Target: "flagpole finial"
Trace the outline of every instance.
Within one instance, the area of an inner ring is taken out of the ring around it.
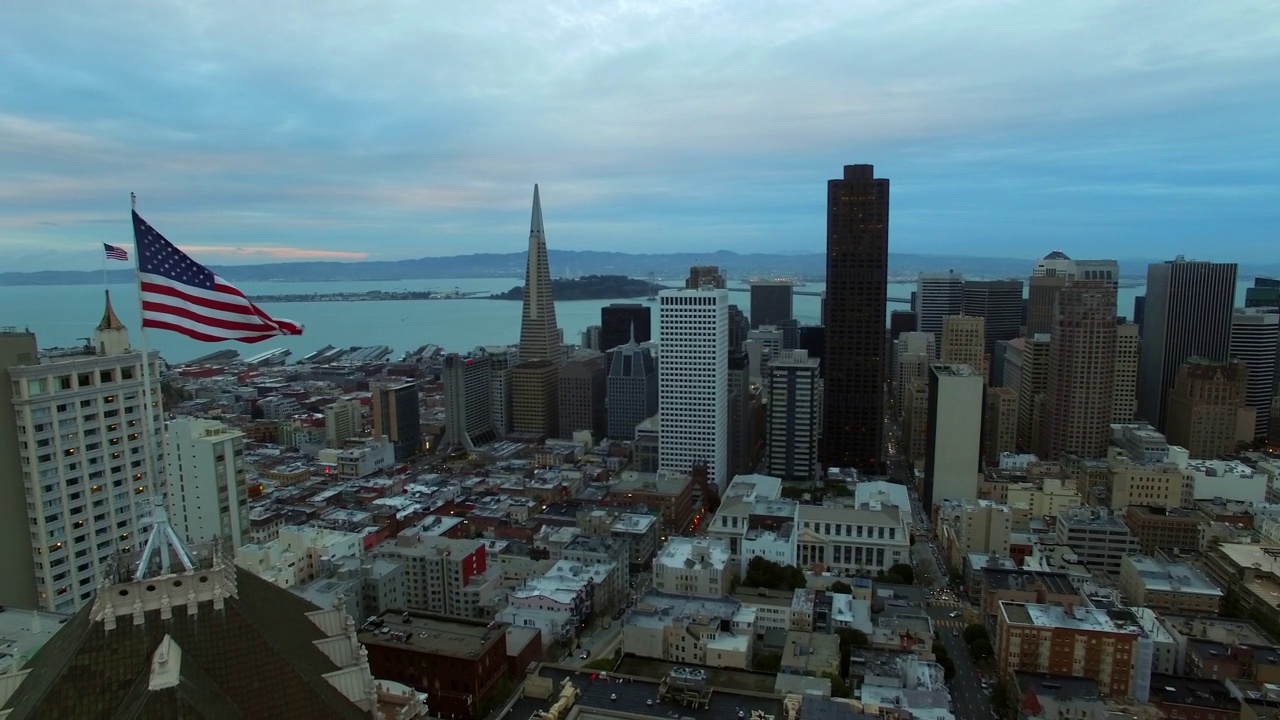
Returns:
[[[136,211],[136,205],[137,203],[136,194],[130,191],[131,209]]]

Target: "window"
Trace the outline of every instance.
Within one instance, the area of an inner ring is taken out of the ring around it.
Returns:
[[[80,373],[77,377],[77,387],[85,387],[92,386],[93,382],[92,373]]]
[[[113,375],[114,375],[112,370],[102,370],[99,374],[99,383],[108,383],[113,382]]]

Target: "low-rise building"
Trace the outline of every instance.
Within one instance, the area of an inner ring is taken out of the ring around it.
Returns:
[[[400,533],[396,538],[379,544],[373,552],[376,557],[401,563],[405,567],[407,583],[406,595],[408,608],[450,617],[479,619],[491,617],[500,608],[503,598],[502,571],[498,563],[489,564],[486,541],[480,539],[464,540],[426,535],[417,528]]]
[[[627,616],[622,631],[623,653],[686,665],[747,669],[751,667],[753,639],[756,633],[754,612],[745,609],[733,598],[708,598],[651,591],[638,600],[635,606]]]
[[[657,548],[659,522],[657,516],[648,514],[622,513],[614,520],[609,531],[610,536],[626,544],[629,562],[633,569],[647,565],[652,560]]]
[[[1134,555],[1123,558],[1119,578],[1120,589],[1131,604],[1156,610],[1195,614],[1216,615],[1220,610],[1224,595],[1222,590],[1207,579],[1201,571],[1191,564],[1162,562],[1146,555]]]
[[[1154,674],[1151,679],[1151,692],[1150,701],[1168,717],[1180,720],[1240,720],[1241,703],[1220,680],[1197,679],[1159,674]]]
[[[1080,508],[1060,513],[1054,528],[1054,539],[1057,544],[1069,546],[1074,550],[1079,560],[1092,570],[1100,570],[1114,576],[1119,575],[1121,562],[1124,557],[1138,553],[1139,548],[1137,540],[1121,520],[1104,509],[1090,509]]]
[[[1097,680],[1084,677],[1066,677],[1037,672],[1016,671],[1012,682],[1017,687],[1019,717],[1034,718],[1041,720],[1064,720],[1068,718],[1083,720],[1105,720],[1108,715],[1106,702],[1099,691]]]
[[[963,565],[963,558],[972,553],[994,554],[1000,556],[1008,556],[1013,523],[1012,514],[1008,506],[981,499],[943,499],[938,503],[937,520],[943,552],[950,564],[957,567]]]
[[[363,535],[308,526],[282,527],[276,539],[263,545],[246,544],[236,550],[235,564],[280,587],[291,587],[312,582],[326,572],[326,563],[335,558],[363,556]]]
[[[655,473],[628,471],[609,489],[608,500],[614,506],[658,511],[661,523],[660,533],[663,538],[682,533],[692,525],[694,513],[692,501],[693,494],[691,478],[686,474],[663,470]]]
[[[1000,602],[997,618],[997,659],[1003,675],[1011,677],[1015,671],[1031,671],[1066,677],[1086,677],[1098,681],[1100,694],[1109,697],[1130,697],[1145,703],[1150,692],[1151,656],[1149,641],[1134,615],[1122,609],[1103,610],[1078,604],[1066,606],[1010,602]]]
[[[1153,556],[1158,548],[1174,548],[1186,552],[1195,552],[1199,548],[1201,524],[1207,519],[1197,511],[1174,507],[1139,505],[1131,505],[1124,510],[1124,522],[1138,541],[1141,553]]]
[[[821,677],[828,674],[838,674],[840,670],[840,639],[834,635],[797,631],[788,631],[786,638],[786,642],[782,655],[780,670],[782,674],[805,675],[813,677]]]
[[[830,573],[849,576],[886,571],[896,564],[910,563],[910,536],[903,518],[908,512],[873,501],[863,506],[854,507],[833,505],[799,505],[797,513],[797,557],[799,566],[806,568],[820,566]]]
[[[671,594],[685,594],[713,598],[727,595],[731,586],[733,574],[730,566],[728,545],[724,540],[705,537],[690,538],[680,537],[670,537],[655,558],[653,564],[653,587],[659,591]]]
[[[1222,542],[1205,547],[1202,566],[1212,581],[1224,589],[1235,602],[1239,610],[1245,613],[1257,612],[1264,617],[1280,622],[1280,546],[1268,544]]]
[[[363,626],[357,637],[368,654],[369,669],[377,677],[403,683],[425,694],[432,717],[481,718],[506,698],[499,694],[512,686],[507,664],[506,624],[444,618],[416,612],[392,611]]]

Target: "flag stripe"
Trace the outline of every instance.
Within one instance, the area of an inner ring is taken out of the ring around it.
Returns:
[[[212,335],[200,332],[185,324],[174,323],[155,319],[148,319],[144,318],[143,326],[147,328],[167,330],[179,333],[198,341],[207,342],[219,342],[231,340],[247,343],[255,343],[279,336],[281,333],[274,332],[267,334],[245,335],[230,336],[224,333],[217,335]]]
[[[165,239],[134,212],[133,217],[139,264],[139,277],[142,305],[143,327],[170,330],[204,342],[231,340],[251,343],[282,335],[301,335],[302,326],[289,320],[272,318],[255,305],[238,289],[192,259]]]
[[[107,258],[110,259],[124,261],[128,261],[128,254],[125,249],[105,243],[102,244]]]

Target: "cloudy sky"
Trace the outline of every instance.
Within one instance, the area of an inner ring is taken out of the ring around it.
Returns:
[[[824,245],[826,183],[847,163],[871,163],[892,182],[891,245],[895,251],[1035,258],[1056,247],[1076,256],[1257,259],[1280,248],[1280,6],[1273,0],[1217,2],[1023,1],[737,0],[530,2],[390,0],[62,0],[0,3],[0,258],[0,269],[97,268],[99,242],[129,243],[128,192],[138,192],[142,214],[169,237],[209,262],[258,262],[298,258],[396,258],[523,250],[533,183],[540,183],[550,244],[561,249],[819,251]]]

